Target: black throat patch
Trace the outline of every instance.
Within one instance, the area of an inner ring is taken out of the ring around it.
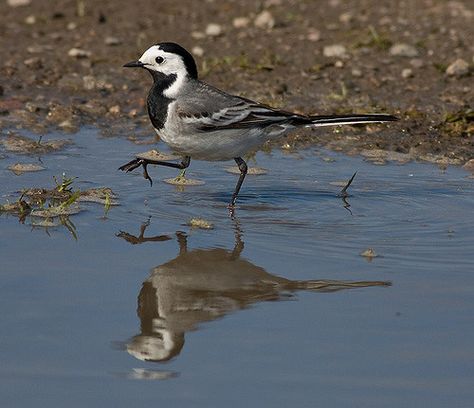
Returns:
[[[162,93],[173,84],[177,80],[177,75],[173,74],[167,76],[161,73],[154,71],[149,71],[153,77],[154,83],[148,94],[147,101],[147,108],[149,116],[154,128],[158,130],[162,129],[167,118],[168,106],[174,100],[167,97]]]

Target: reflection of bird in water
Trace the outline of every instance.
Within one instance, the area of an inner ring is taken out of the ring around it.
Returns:
[[[291,280],[270,274],[262,268],[240,257],[244,245],[238,232],[233,250],[217,248],[187,250],[187,237],[178,231],[177,236],[180,248],[179,255],[174,259],[153,269],[150,277],[144,282],[138,297],[138,306],[137,313],[141,322],[141,333],[132,338],[126,347],[129,353],[140,360],[155,361],[166,361],[179,354],[184,344],[185,332],[196,329],[200,323],[217,319],[227,314],[247,307],[258,302],[284,299],[290,297],[291,293],[300,290],[328,292],[351,288],[374,286],[387,286],[391,283],[379,281],[367,281],[355,282],[328,280]],[[143,227],[139,238],[123,232],[117,235],[133,243],[165,240],[164,236],[145,238]]]

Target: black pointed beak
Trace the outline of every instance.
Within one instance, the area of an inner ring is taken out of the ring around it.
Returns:
[[[146,65],[145,64],[138,60],[136,61],[132,61],[123,65],[123,67],[134,68],[138,68],[138,67],[142,68]]]

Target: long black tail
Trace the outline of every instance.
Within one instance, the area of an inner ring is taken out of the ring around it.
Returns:
[[[377,123],[395,121],[399,120],[395,116],[384,114],[354,114],[352,115],[325,115],[311,116],[307,118],[311,121],[308,125],[318,126],[317,127],[327,126],[355,124],[372,123]]]

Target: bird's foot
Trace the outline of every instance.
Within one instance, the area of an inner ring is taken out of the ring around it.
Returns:
[[[142,165],[143,159],[136,158],[125,164],[119,167],[119,170],[127,172],[129,172],[137,168]]]
[[[130,172],[137,168],[141,166],[143,167],[143,177],[149,181],[152,187],[153,181],[149,175],[147,168],[149,161],[145,159],[139,158],[137,158],[133,160],[120,167],[119,166],[119,170],[127,172]]]

